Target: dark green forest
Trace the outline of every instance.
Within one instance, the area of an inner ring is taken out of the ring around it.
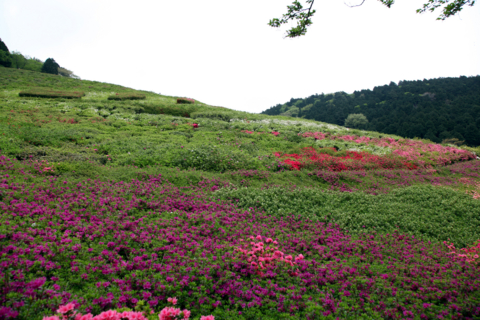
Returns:
[[[292,99],[284,104],[279,104],[262,112],[268,115],[282,115],[305,118],[344,126],[347,117],[351,114],[364,114],[369,121],[363,129],[381,132],[411,138],[424,138],[438,143],[450,139],[455,138],[471,146],[480,146],[480,76],[470,77],[462,76],[458,78],[445,78],[411,81],[401,81],[397,84],[392,82],[388,85],[376,87],[372,90],[363,90],[348,94],[344,92],[338,92],[330,94],[316,94],[304,99]]]

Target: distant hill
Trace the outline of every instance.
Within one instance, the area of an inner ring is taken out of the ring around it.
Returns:
[[[397,84],[392,82],[388,85],[376,87],[372,90],[366,90],[356,91],[352,94],[340,92],[329,94],[313,95],[304,99],[292,99],[284,104],[279,104],[262,112],[268,115],[280,115],[310,119],[344,126],[345,120],[349,114],[364,114],[370,123],[364,129],[411,138],[417,137],[431,140],[437,142],[452,138],[464,140],[466,144],[473,146],[480,146],[480,76],[470,77],[463,76],[458,78],[444,78],[414,81],[401,81]]]

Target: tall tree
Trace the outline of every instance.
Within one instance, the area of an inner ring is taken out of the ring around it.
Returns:
[[[281,19],[275,18],[269,21],[269,25],[273,27],[279,27],[284,24],[286,24],[290,21],[296,21],[297,25],[288,30],[286,36],[292,38],[301,36],[306,34],[308,28],[312,23],[311,19],[316,12],[313,8],[314,2],[316,0],[305,0],[307,5],[306,9],[299,0],[294,0],[292,5],[287,6],[287,13],[283,15]],[[447,18],[456,14],[462,10],[464,6],[472,6],[475,4],[475,0],[428,0],[421,8],[417,9],[416,13],[423,13],[427,11],[433,12],[437,9],[441,8],[442,12],[436,20],[444,20]],[[379,0],[381,3],[389,8],[394,4],[394,0]],[[360,4],[352,6],[353,7],[362,5],[366,0],[362,0]]]
[[[7,51],[5,52],[10,53],[8,48],[4,42],[0,39],[0,50],[3,51]]]
[[[12,60],[11,56],[8,52],[1,50],[0,51],[0,65],[4,67],[11,67],[12,65]]]
[[[26,57],[25,57],[19,52],[17,52],[13,51],[11,55],[12,57],[13,64],[12,67],[19,69],[24,69],[28,61]]]
[[[364,114],[350,114],[345,120],[345,126],[347,127],[359,129],[364,129],[368,123],[368,121]]]
[[[11,67],[12,63],[12,58],[8,48],[4,42],[0,39],[0,65],[6,67]]]
[[[58,68],[61,67],[57,64],[53,58],[48,58],[44,63],[40,72],[47,73],[58,75]]]

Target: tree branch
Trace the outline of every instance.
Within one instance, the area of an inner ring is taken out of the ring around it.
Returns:
[[[363,5],[363,4],[365,1],[366,0],[362,0],[362,2],[360,4],[356,5],[350,5],[345,2],[343,3],[346,5],[352,8],[355,7],[357,7]]]

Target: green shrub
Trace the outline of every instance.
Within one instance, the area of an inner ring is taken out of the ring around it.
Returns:
[[[299,143],[305,140],[304,139],[296,133],[294,132],[281,132],[281,135],[287,139],[289,141],[295,143]]]
[[[333,156],[338,157],[343,157],[347,156],[347,152],[346,150],[342,150],[342,151],[335,152],[333,155]]]
[[[215,120],[219,120],[229,122],[230,120],[231,119],[235,117],[235,113],[233,112],[219,111],[200,111],[192,113],[191,117],[195,119],[202,118],[206,118]]]
[[[219,148],[215,146],[199,146],[188,149],[184,149],[178,153],[177,157],[173,161],[172,166],[184,169],[194,168],[197,170],[212,171],[221,172],[244,169],[257,169],[260,163],[257,164],[255,160],[244,151],[230,150],[223,148]]]
[[[177,100],[177,104],[194,104],[195,102],[195,100],[194,99],[184,98],[178,98]]]
[[[126,93],[117,93],[108,97],[108,100],[137,100],[146,99],[146,94],[128,92]]]
[[[191,114],[197,110],[197,107],[193,106],[187,106],[167,105],[142,104],[143,109],[141,112],[152,114],[163,114],[182,117],[191,117]]]
[[[337,154],[334,149],[330,148],[322,148],[317,151],[318,154],[327,154],[333,156]]]
[[[64,98],[68,99],[79,98],[85,96],[85,93],[81,91],[64,91],[54,90],[47,88],[30,88],[32,89],[25,90],[20,92],[19,95],[21,97],[28,97],[51,98]]]

